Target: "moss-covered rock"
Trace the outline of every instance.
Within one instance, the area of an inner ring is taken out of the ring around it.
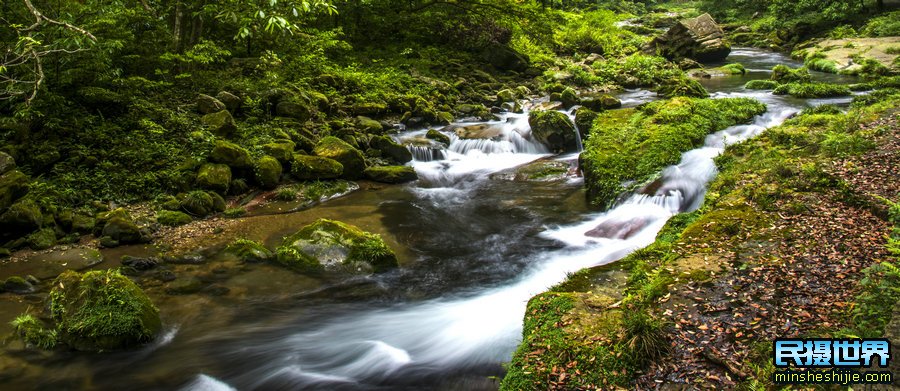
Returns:
[[[577,149],[576,129],[574,124],[565,113],[548,110],[546,111],[533,111],[529,113],[529,123],[531,127],[533,136],[539,141],[552,150],[558,152],[573,151]]]
[[[497,92],[497,103],[511,102],[516,100],[518,94],[514,90],[510,89],[504,89]]]
[[[366,133],[379,134],[383,132],[383,128],[380,122],[370,118],[363,116],[359,116],[355,118],[357,127]]]
[[[280,102],[276,105],[275,112],[277,116],[292,118],[302,121],[307,121],[312,115],[311,109],[304,103],[294,100],[286,100]]]
[[[325,157],[304,155],[295,153],[291,167],[291,174],[296,178],[302,180],[309,180],[332,179],[341,177],[343,170],[343,165],[335,160]]]
[[[227,192],[232,178],[231,168],[225,164],[220,164],[206,163],[199,170],[196,179],[196,183],[200,188],[219,192],[223,194]]]
[[[54,229],[50,228],[44,228],[35,232],[28,236],[27,240],[29,247],[35,250],[42,250],[47,249],[56,244],[56,234]]]
[[[271,156],[263,156],[256,162],[255,169],[256,179],[260,186],[265,189],[274,189],[280,181],[283,169],[281,163],[275,158]]]
[[[14,169],[0,175],[0,211],[1,211],[11,206],[14,202],[28,193],[30,187],[28,177],[20,171]]]
[[[598,113],[586,107],[580,107],[575,114],[575,124],[582,139],[583,140],[587,139],[593,122],[598,115]]]
[[[229,112],[236,113],[239,111],[243,103],[241,98],[233,94],[226,91],[221,91],[216,95],[216,99],[220,101],[225,107]]]
[[[848,86],[828,83],[789,83],[780,85],[772,92],[777,95],[790,95],[797,98],[821,98],[828,97],[849,96],[851,92]]]
[[[209,157],[211,162],[225,164],[232,168],[239,169],[246,169],[252,167],[252,159],[249,152],[244,148],[233,143],[222,140],[217,140]]]
[[[31,232],[41,227],[43,220],[43,216],[40,209],[36,203],[30,200],[26,199],[13,204],[4,213],[0,214],[0,224],[3,228],[4,233],[12,234],[18,236]]]
[[[662,96],[668,98],[683,96],[684,97],[691,97],[704,98],[708,96],[708,93],[704,87],[695,79],[685,77],[669,78],[659,86],[657,90],[657,93]]]
[[[178,211],[163,210],[158,212],[156,218],[158,223],[167,226],[178,226],[190,223],[193,219],[188,214]]]
[[[274,259],[274,253],[258,242],[245,239],[238,239],[231,243],[223,250],[225,254],[232,256],[244,262],[255,263],[267,261]]]
[[[362,178],[366,165],[364,155],[360,151],[344,141],[331,135],[322,139],[316,146],[314,150],[315,155],[335,160],[340,163],[343,167],[342,177],[347,179],[354,180]]]
[[[373,181],[392,184],[403,183],[413,181],[418,179],[417,173],[412,167],[406,166],[377,166],[367,168],[364,172],[365,177]]]
[[[49,307],[58,332],[59,340],[74,349],[88,351],[106,351],[134,347],[153,340],[162,327],[158,310],[138,286],[115,270],[93,271],[82,274],[72,271],[66,271],[55,280],[49,298]]]
[[[75,213],[72,218],[72,231],[76,233],[85,234],[92,232],[95,226],[96,222],[94,217]]]
[[[276,263],[300,273],[309,274],[318,274],[325,270],[324,266],[317,259],[302,252],[296,248],[291,246],[281,246],[276,249],[275,258]]]
[[[131,219],[127,219],[123,217],[115,217],[107,221],[102,231],[102,236],[112,239],[120,245],[125,244],[130,244],[147,242],[149,239]]]
[[[296,144],[292,141],[288,140],[279,140],[276,142],[266,144],[261,147],[264,153],[275,158],[284,165],[288,165],[291,162]]]
[[[184,196],[180,203],[181,209],[195,216],[205,216],[212,213],[214,209],[214,201],[212,197],[209,193],[202,191],[192,191]]]
[[[201,122],[215,135],[221,137],[229,137],[237,131],[237,126],[231,114],[226,109],[218,112],[207,114],[201,118]]]
[[[770,80],[780,83],[808,83],[812,81],[811,75],[806,67],[802,67],[795,69],[793,69],[785,65],[778,64],[772,69],[772,73]]]
[[[425,137],[428,139],[433,140],[439,143],[444,144],[445,147],[450,145],[451,141],[450,137],[446,135],[435,129],[431,129],[427,131]]]
[[[386,136],[376,136],[371,139],[369,143],[370,147],[371,147],[382,152],[382,156],[390,158],[396,162],[402,164],[406,163],[412,160],[412,154],[406,147],[395,142],[390,138]]]
[[[597,112],[621,107],[622,104],[620,100],[608,94],[598,94],[594,95],[589,95],[582,98],[580,103],[583,106]]]
[[[569,108],[581,102],[574,89],[568,87],[563,90],[560,94],[559,100],[565,108]]]
[[[13,276],[6,279],[2,284],[2,291],[7,292],[18,294],[27,294],[35,292],[35,288],[33,284],[26,280],[26,279],[19,276]]]
[[[225,104],[216,98],[208,95],[203,94],[199,94],[196,101],[197,110],[202,114],[209,114],[218,112],[226,109]]]
[[[284,239],[277,252],[278,262],[290,265],[304,265],[300,268],[314,267],[313,260],[325,270],[357,274],[358,273],[385,272],[398,266],[396,256],[378,235],[365,232],[354,226],[334,220],[320,219]]]
[[[639,109],[623,109],[601,113],[594,122],[590,137],[585,141],[585,149],[580,158],[589,200],[598,205],[607,207],[623,192],[629,190],[622,183],[630,183],[634,186],[639,186],[667,166],[678,162],[683,152],[702,145],[707,134],[737,124],[744,123],[766,110],[766,105],[747,98],[706,99],[676,98],[671,100],[648,103]]]
[[[778,86],[778,82],[771,80],[751,80],[746,83],[744,87],[749,90],[763,90],[774,89]]]

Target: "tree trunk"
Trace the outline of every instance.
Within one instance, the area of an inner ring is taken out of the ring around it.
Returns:
[[[173,28],[173,48],[176,53],[180,53],[182,50],[182,36],[183,12],[183,7],[180,0],[176,2],[175,10]]]

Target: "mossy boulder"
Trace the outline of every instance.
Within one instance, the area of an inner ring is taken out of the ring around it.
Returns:
[[[367,168],[364,172],[365,177],[373,181],[392,184],[403,183],[413,181],[418,179],[417,173],[412,167],[406,166],[377,166]]]
[[[598,115],[598,113],[586,107],[581,107],[575,111],[575,124],[582,139],[583,140],[587,139],[593,122]]]
[[[92,232],[95,226],[96,222],[94,217],[81,214],[74,214],[72,218],[72,231],[76,233],[84,234]]]
[[[130,280],[115,270],[93,271],[82,274],[72,271],[66,271],[53,282],[53,288],[49,296],[51,316],[56,325],[59,340],[73,349],[87,351],[107,351],[135,347],[153,340],[162,328],[158,310],[140,288]]]
[[[777,95],[790,95],[797,98],[821,98],[830,97],[849,96],[851,92],[848,86],[828,83],[789,83],[780,85],[772,92]]]
[[[3,282],[1,287],[3,292],[8,292],[16,294],[27,294],[35,292],[35,288],[33,284],[24,278],[19,276],[13,276],[8,278]]]
[[[667,98],[680,97],[688,97],[705,98],[709,95],[705,88],[695,79],[684,77],[680,77],[676,78],[672,78],[665,81],[658,87],[657,92],[660,95]]]
[[[317,156],[312,156],[300,154],[295,154],[293,160],[291,167],[291,174],[296,178],[302,180],[309,180],[332,179],[341,177],[343,170],[343,165],[337,161],[329,158]]]
[[[658,54],[671,60],[677,60],[688,58],[701,62],[713,62],[723,60],[727,57],[731,50],[730,44],[726,38],[723,30],[709,14],[704,14],[699,17],[681,20],[664,34],[657,37],[648,44],[646,52],[653,54]]]
[[[276,142],[266,144],[261,147],[264,153],[275,158],[284,165],[290,164],[291,162],[296,144],[292,141],[288,140],[279,140]]]
[[[771,80],[752,80],[747,82],[744,86],[745,89],[752,90],[763,90],[774,89],[778,86],[778,82]]]
[[[529,123],[532,130],[532,134],[537,140],[545,145],[552,150],[558,152],[573,151],[577,149],[576,130],[574,124],[566,114],[556,111],[533,111],[529,113]]]
[[[281,163],[275,158],[271,156],[263,156],[255,163],[255,171],[256,179],[260,186],[265,189],[274,189],[280,181],[283,169]]]
[[[208,95],[203,94],[199,94],[196,101],[197,110],[202,114],[209,114],[218,112],[226,109],[225,104],[216,98]]]
[[[178,211],[163,210],[158,212],[156,218],[158,223],[167,226],[178,226],[187,224],[192,221],[191,215]]]
[[[380,122],[365,116],[358,116],[355,121],[358,128],[366,133],[379,134],[383,132],[383,128]]]
[[[603,110],[619,108],[623,105],[620,100],[608,94],[597,94],[583,97],[580,102],[582,106],[598,112]]]
[[[278,261],[290,267],[305,269],[317,263],[326,271],[341,272],[355,274],[363,274],[384,272],[398,267],[397,257],[378,235],[363,231],[357,227],[339,221],[319,219],[284,239],[278,250]]]
[[[148,241],[149,239],[132,220],[122,217],[115,217],[107,221],[102,230],[102,236],[110,239],[121,245],[126,244],[143,243]]]
[[[528,58],[507,46],[498,44],[494,44],[486,46],[482,51],[482,58],[495,68],[502,71],[507,71],[524,72],[529,66]]]
[[[574,89],[568,87],[563,90],[560,94],[559,100],[565,108],[569,108],[581,102]]]
[[[197,190],[199,191],[193,191],[185,195],[183,199],[180,202],[181,209],[195,216],[205,216],[212,213],[214,210],[214,201],[212,196],[207,192]]]
[[[17,200],[27,194],[30,188],[28,177],[20,171],[14,169],[0,175],[0,211],[1,211],[9,207]]]
[[[267,261],[274,259],[274,253],[258,242],[245,239],[238,239],[231,243],[223,250],[225,254],[232,256],[244,262],[255,263]]]
[[[35,232],[28,236],[27,240],[29,247],[35,250],[44,250],[49,248],[56,244],[57,237],[54,229],[50,228],[44,228]]]
[[[275,113],[278,116],[292,118],[296,119],[302,122],[310,119],[312,113],[310,108],[306,104],[293,100],[280,101],[276,106]]]
[[[218,164],[208,163],[201,166],[196,178],[196,183],[200,188],[219,192],[224,194],[228,190],[232,177],[231,168],[225,164]]]
[[[233,94],[226,91],[221,91],[215,96],[225,107],[229,112],[235,113],[239,111],[243,102],[241,98]]]
[[[39,207],[35,202],[26,199],[15,203],[7,209],[4,213],[0,214],[0,225],[6,233],[10,233],[17,236],[31,232],[41,227],[43,220],[43,216]]]
[[[514,90],[510,89],[504,89],[497,92],[497,103],[511,102],[516,100],[518,95]]]
[[[340,163],[343,167],[342,177],[347,179],[354,180],[361,178],[366,167],[364,155],[360,151],[344,141],[338,138],[331,136],[323,138],[314,149],[315,155],[335,160]]]
[[[412,154],[406,147],[395,142],[390,138],[386,136],[376,136],[370,140],[369,145],[374,149],[381,151],[383,156],[390,158],[398,163],[403,164],[412,160]]]
[[[228,137],[234,134],[237,130],[237,126],[231,114],[226,109],[218,112],[207,114],[201,118],[201,122],[215,135],[221,137]]]
[[[444,144],[445,147],[450,145],[451,141],[450,137],[446,135],[435,129],[431,129],[427,131],[425,137],[428,139],[433,140],[439,143]]]
[[[770,80],[780,83],[808,83],[812,81],[811,75],[806,67],[802,67],[795,69],[793,69],[785,65],[780,64],[773,67]]]
[[[244,148],[236,144],[222,140],[217,140],[209,157],[211,162],[225,164],[232,168],[239,169],[244,169],[251,168],[253,163],[250,153]]]

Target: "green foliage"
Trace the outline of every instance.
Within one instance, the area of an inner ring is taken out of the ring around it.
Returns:
[[[770,80],[752,80],[745,83],[745,88],[751,90],[761,90],[774,89],[778,86],[778,82]]]
[[[853,311],[853,318],[856,328],[855,333],[861,337],[878,337],[883,335],[884,326],[890,321],[894,305],[900,298],[900,269],[894,263],[885,262],[868,267],[863,271],[864,277],[860,282],[861,291],[856,300],[856,305]]]
[[[900,11],[894,11],[871,18],[860,30],[861,35],[871,37],[883,37],[896,36],[900,35]]]
[[[639,36],[631,32],[619,28],[614,25],[621,17],[609,10],[597,10],[583,13],[562,13],[565,21],[556,32],[554,38],[558,48],[561,52],[568,53],[580,52],[587,53],[597,53],[605,55],[614,56],[633,53],[642,45],[643,41]]]
[[[11,323],[17,335],[21,338],[28,344],[47,350],[52,349],[58,344],[58,338],[57,331],[52,329],[46,329],[41,321],[30,314],[20,314]]]
[[[797,98],[821,98],[828,97],[847,96],[851,94],[849,87],[845,85],[841,85],[826,83],[789,83],[780,85],[772,92],[777,95],[790,95]]]
[[[609,80],[626,87],[648,87],[661,84],[668,80],[683,78],[683,72],[674,64],[659,56],[653,56],[641,54],[634,54],[627,57],[609,61],[602,61],[594,64],[597,75],[605,80]]]

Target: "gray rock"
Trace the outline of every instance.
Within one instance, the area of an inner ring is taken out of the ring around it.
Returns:
[[[681,20],[664,34],[651,41],[644,50],[649,53],[656,53],[672,60],[677,60],[688,58],[701,62],[713,62],[723,60],[727,57],[731,50],[730,46],[722,29],[709,14],[704,14],[696,18]]]

